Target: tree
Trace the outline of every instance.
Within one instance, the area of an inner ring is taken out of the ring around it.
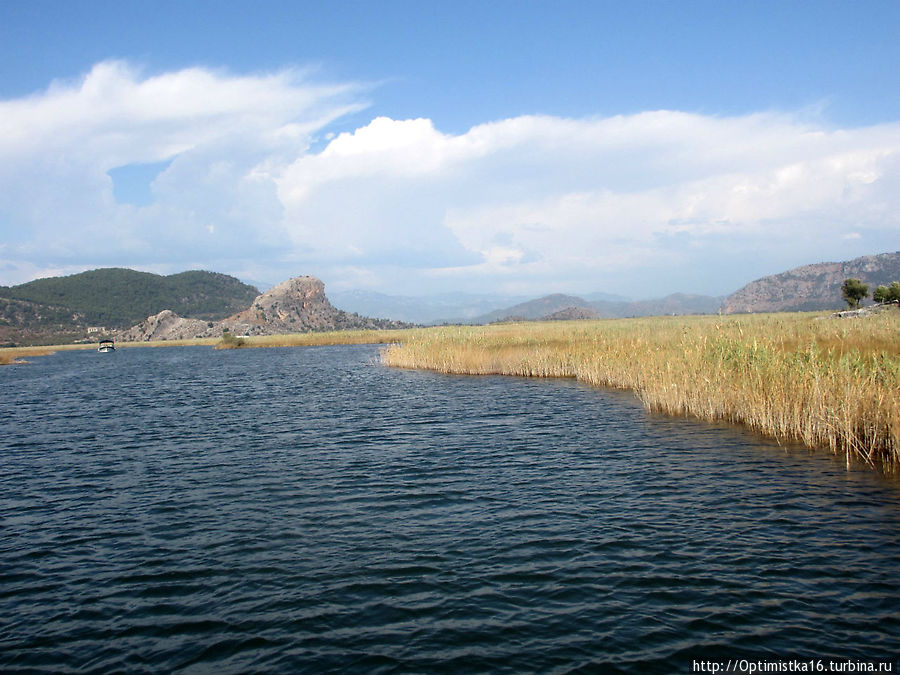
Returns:
[[[900,302],[900,282],[895,281],[890,284],[888,288],[888,295],[885,301],[895,301]]]
[[[895,301],[900,301],[900,282],[895,281],[888,286],[882,285],[878,286],[872,296],[874,301],[880,303],[885,303]]]
[[[854,278],[847,278],[841,286],[842,297],[847,302],[849,307],[854,308],[858,308],[861,300],[869,295],[869,286],[863,283],[860,279]]]

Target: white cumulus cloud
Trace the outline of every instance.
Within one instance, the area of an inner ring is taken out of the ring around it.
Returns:
[[[385,280],[396,280],[420,268],[422,277],[476,287],[497,283],[510,290],[529,291],[603,288],[620,281],[639,291],[679,290],[679,283],[721,292],[790,261],[812,262],[824,256],[833,259],[890,249],[898,242],[900,124],[857,129],[832,129],[799,121],[787,115],[760,114],[729,118],[660,111],[620,117],[576,120],[547,117],[521,117],[480,125],[459,136],[441,133],[427,120],[376,119],[364,127],[338,136],[322,152],[300,157],[277,180],[288,233],[297,242],[307,242],[320,259],[361,267],[382,267]],[[856,233],[851,249],[845,234],[849,228]]]
[[[340,116],[359,109],[358,86],[311,84],[304,73],[288,70],[273,74],[240,76],[198,68],[147,76],[123,62],[102,62],[78,81],[54,83],[47,90],[25,98],[0,102],[0,226],[3,232],[0,259],[11,282],[44,267],[49,271],[118,264],[181,267],[190,262],[211,267],[214,261],[242,258],[278,241],[281,211],[274,182],[268,176],[271,167],[286,164],[307,150],[313,134]],[[153,182],[154,203],[140,208],[116,202],[109,172],[117,167],[170,160],[170,164]]]
[[[398,120],[378,116],[353,131],[334,128],[345,114],[364,109],[359,86],[314,84],[302,71],[241,75],[198,68],[146,76],[124,62],[99,63],[79,81],[58,83],[29,97],[0,102],[0,283],[16,283],[40,274],[105,265],[132,265],[166,272],[201,266],[271,283],[305,272],[320,275],[332,287],[366,286],[390,292],[442,290],[506,290],[521,293],[610,291],[643,295],[679,290],[725,293],[755,277],[797,264],[897,249],[900,238],[900,123],[841,129],[788,114],[765,113],[723,117],[667,111],[582,119],[524,116],[485,123],[458,134],[444,133],[427,118]],[[111,172],[120,166],[168,161],[151,185],[152,203],[139,206],[117,202]],[[326,145],[312,150],[320,133]]]

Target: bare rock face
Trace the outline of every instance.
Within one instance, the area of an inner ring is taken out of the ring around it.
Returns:
[[[348,329],[374,329],[397,328],[409,326],[400,322],[366,318],[334,308],[325,295],[323,282],[312,276],[301,276],[283,282],[257,297],[249,308],[218,322],[206,322],[201,320],[182,318],[167,309],[117,336],[120,341],[172,340],[200,337],[219,337],[226,331],[236,336],[253,335],[266,335]]]
[[[900,278],[900,252],[861,257],[843,262],[830,262],[802,266],[780,274],[765,277],[752,282],[725,299],[722,308],[724,313],[768,312],[789,311],[808,311],[838,308],[843,304],[840,287],[847,278],[858,278],[870,285],[870,292],[878,285],[886,285]]]
[[[179,316],[170,310],[164,310],[156,315],[148,317],[146,320],[122,333],[118,334],[117,339],[121,341],[141,341],[191,339],[197,337],[208,337],[215,334],[215,324],[197,319],[184,318]],[[222,334],[220,329],[217,334]]]
[[[301,276],[282,282],[256,298],[250,308],[225,319],[222,323],[225,329],[236,335],[273,334],[304,332],[312,330],[326,330],[334,328],[345,313],[333,307],[325,295],[323,282],[312,276]]]

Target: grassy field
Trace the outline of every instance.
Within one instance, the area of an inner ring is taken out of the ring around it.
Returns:
[[[288,334],[268,336],[237,337],[216,342],[216,349],[315,346],[349,344],[387,344],[399,342],[416,333],[416,329],[403,329],[401,330],[349,330]]]
[[[594,321],[506,324],[481,327],[451,327],[412,331],[397,345],[384,349],[382,359],[386,365],[463,374],[500,374],[533,377],[570,377],[595,385],[632,389],[649,410],[742,424],[775,439],[830,449],[890,473],[900,472],[900,310],[862,319],[831,319],[812,314],[680,317]]]

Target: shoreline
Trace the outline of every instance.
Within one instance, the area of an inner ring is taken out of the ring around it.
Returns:
[[[387,330],[358,330],[315,332],[264,336],[241,337],[239,345],[230,346],[217,337],[172,340],[136,341],[115,341],[116,349],[200,346],[206,346],[218,349],[317,346],[351,344],[389,344],[398,341],[410,332],[418,329]],[[24,364],[29,362],[17,360],[33,356],[46,356],[60,351],[97,350],[98,342],[90,343],[12,347],[0,347],[0,366]]]
[[[874,316],[848,320],[829,319],[822,313],[666,317],[431,327],[393,330],[338,331],[249,337],[234,346],[216,338],[144,342],[119,342],[116,348],[202,346],[229,349],[383,343],[380,359],[384,366],[428,370],[450,374],[573,378],[591,385],[632,391],[650,412],[737,424],[780,442],[798,443],[812,449],[824,449],[900,477],[900,403],[895,393],[900,390],[900,312],[887,312]],[[96,348],[96,343],[0,349],[0,364],[26,363],[17,359],[60,351]]]
[[[382,362],[387,366],[429,370],[450,374],[573,378],[592,385],[633,391],[648,411],[737,424],[780,442],[798,443],[812,449],[825,449],[889,474],[900,475],[900,404],[895,393],[900,390],[900,312],[852,321],[816,320],[821,314],[664,317],[634,319],[512,324],[434,329],[382,350]]]

